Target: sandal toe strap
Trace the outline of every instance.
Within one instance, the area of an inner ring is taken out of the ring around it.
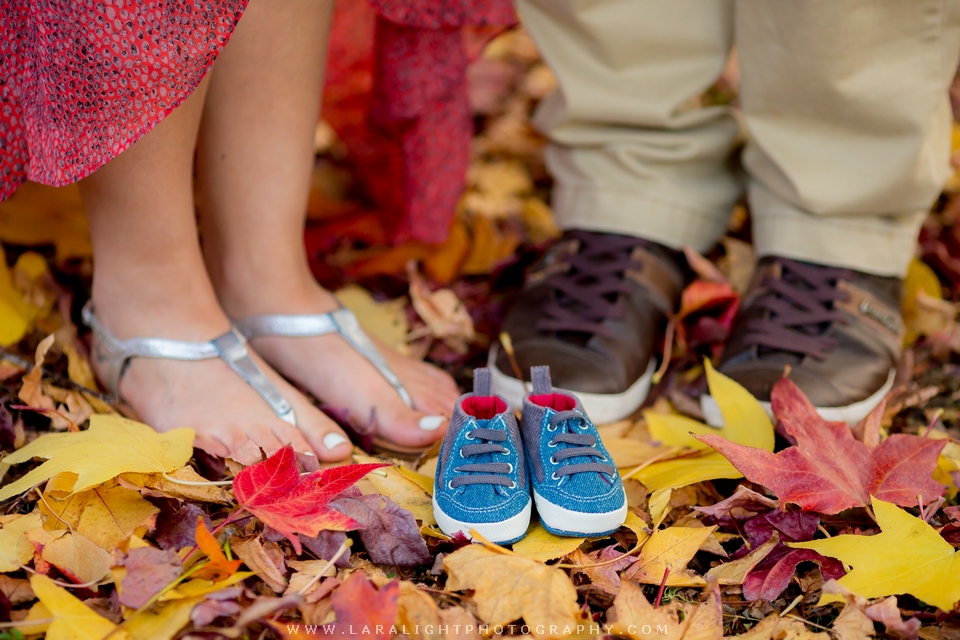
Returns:
[[[83,322],[92,329],[97,338],[95,357],[103,364],[107,372],[105,383],[112,394],[119,397],[119,383],[127,365],[132,358],[140,357],[195,361],[219,357],[260,395],[278,417],[291,424],[296,426],[296,416],[291,406],[250,355],[245,345],[246,339],[235,328],[208,342],[195,342],[156,338],[138,338],[122,340],[115,338],[96,318],[90,301],[82,310]]]
[[[406,405],[412,407],[413,403],[412,398],[386,360],[363,330],[354,314],[348,308],[340,308],[331,312],[322,314],[267,314],[248,317],[235,323],[236,328],[248,339],[266,336],[297,337],[306,337],[337,333],[376,368],[381,375],[396,391]]]

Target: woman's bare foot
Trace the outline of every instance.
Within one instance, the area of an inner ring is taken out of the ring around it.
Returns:
[[[337,334],[312,337],[259,337],[250,342],[253,348],[280,372],[325,403],[347,411],[352,420],[362,425],[372,425],[383,439],[405,447],[424,447],[440,439],[445,432],[448,418],[459,395],[457,386],[449,375],[434,366],[403,356],[383,344],[376,345],[413,399],[413,408],[408,407],[393,388],[365,358]],[[239,318],[265,313],[310,314],[324,313],[336,309],[338,305],[334,297],[322,288],[308,275],[283,279],[284,284],[257,285],[254,280],[246,280],[246,286],[235,288],[224,282],[219,288],[221,303],[232,317]]]
[[[297,420],[297,427],[278,418],[262,397],[222,360],[182,361],[165,359],[135,358],[130,361],[120,382],[119,393],[140,419],[160,432],[184,426],[197,431],[196,446],[223,458],[249,440],[269,452],[291,443],[297,451],[316,454],[321,460],[339,460],[349,456],[351,449],[342,431],[307,399],[251,351],[251,355],[269,379],[292,406]],[[139,304],[135,294],[119,305],[102,300],[96,308],[99,321],[118,338],[159,337],[192,341],[209,341],[229,330],[229,321],[216,305],[193,304],[174,298],[160,308]],[[95,344],[92,361],[95,372],[104,380],[107,365]]]

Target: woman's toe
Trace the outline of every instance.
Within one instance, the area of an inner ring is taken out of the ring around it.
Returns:
[[[443,437],[449,422],[448,417],[440,413],[428,414],[404,406],[387,412],[378,413],[376,426],[378,434],[385,439],[402,446],[415,447],[427,447]]]

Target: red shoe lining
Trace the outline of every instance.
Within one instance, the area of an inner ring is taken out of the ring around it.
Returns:
[[[507,410],[507,405],[496,396],[482,397],[475,396],[466,399],[462,402],[461,406],[465,413],[479,419],[484,420],[491,419],[497,415]]]
[[[531,402],[540,406],[551,408],[557,411],[564,411],[573,410],[576,406],[576,401],[570,396],[562,394],[551,393],[551,394],[534,395],[530,396]]]

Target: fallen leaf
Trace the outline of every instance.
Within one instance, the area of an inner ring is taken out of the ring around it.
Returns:
[[[246,468],[235,477],[233,484],[234,494],[239,504],[267,525],[287,536],[299,556],[302,549],[297,533],[315,537],[321,529],[348,530],[357,528],[357,522],[328,507],[329,501],[373,470],[389,465],[381,464],[356,464],[329,468],[301,476],[297,467],[293,448],[287,445],[266,460]]]
[[[873,622],[867,617],[862,608],[853,603],[848,602],[831,626],[831,631],[837,636],[838,640],[864,640],[875,635]]]
[[[125,573],[119,589],[119,602],[125,606],[136,609],[145,605],[158,593],[181,574],[182,566],[179,556],[172,550],[164,551],[151,547],[142,547],[130,550],[124,561]]]
[[[791,581],[799,564],[808,561],[818,563],[824,580],[841,578],[845,572],[841,563],[834,558],[830,558],[810,549],[790,549],[785,547],[776,550],[750,572],[743,581],[743,592],[745,600],[752,601],[760,599],[773,601],[780,597]]]
[[[154,534],[154,538],[160,548],[178,550],[196,545],[196,522],[198,518],[204,519],[204,523],[208,529],[212,527],[207,516],[201,508],[189,503],[182,503],[177,500],[169,499],[160,502],[161,508],[157,518],[157,525]]]
[[[602,442],[612,457],[615,464],[618,468],[631,468],[643,463],[662,452],[664,448],[632,438],[618,437],[603,437],[601,432]]]
[[[253,538],[245,540],[238,538],[231,538],[231,548],[247,567],[254,571],[272,590],[278,593],[284,592],[287,588],[287,582],[283,574],[265,550],[259,539]]]
[[[330,506],[360,525],[359,536],[373,563],[407,567],[432,563],[433,557],[429,552],[412,514],[396,505],[389,497],[372,494],[358,497],[341,497],[331,502]]]
[[[797,386],[786,377],[775,384],[772,394],[773,411],[786,433],[798,443],[774,455],[769,451],[731,442],[713,435],[696,436],[728,458],[751,481],[765,486],[780,498],[781,504],[795,503],[805,510],[833,514],[852,507],[867,506],[872,496],[902,505],[915,505],[919,494],[925,503],[944,494],[944,487],[931,478],[944,442],[903,434],[892,435],[874,449],[856,440],[845,423],[833,423],[823,420]]]
[[[321,531],[316,537],[310,538],[303,536],[299,536],[303,546],[319,557],[325,560],[331,559],[339,550],[343,542],[347,540],[347,535],[341,531]],[[352,554],[348,549],[335,564],[339,567],[345,567],[349,566],[349,561]]]
[[[24,492],[59,473],[69,472],[78,475],[72,491],[79,492],[103,483],[123,473],[133,472],[148,473],[169,473],[185,465],[192,458],[194,433],[192,429],[183,428],[159,433],[146,425],[114,415],[96,414],[90,418],[90,427],[85,432],[45,434],[5,458],[5,464],[18,464],[34,458],[45,458],[45,462],[16,481],[0,488],[0,501]]]
[[[512,546],[513,552],[525,557],[542,562],[552,560],[563,557],[579,548],[586,538],[570,537],[561,537],[550,533],[538,523],[534,523],[524,538]]]
[[[412,582],[404,580],[399,582],[398,607],[395,623],[396,627],[402,631],[406,631],[405,635],[412,639],[427,640],[442,640],[446,634],[442,634],[439,627],[442,623],[441,612],[433,598],[427,593],[421,590]]]
[[[913,618],[903,619],[896,598],[892,596],[865,607],[864,612],[868,618],[884,625],[886,634],[906,640],[916,640],[920,627],[920,620]]]
[[[475,544],[461,548],[443,558],[443,566],[448,575],[446,589],[450,591],[474,590],[473,600],[476,605],[479,618],[490,625],[503,625],[521,618],[533,629],[548,629],[552,625],[561,628],[577,628],[579,610],[576,591],[566,574],[561,570],[530,559],[514,555],[505,555]],[[552,633],[536,635],[544,638],[560,636]]]
[[[21,291],[15,287],[13,274],[7,265],[5,253],[0,246],[0,346],[8,347],[19,342],[31,327],[41,312],[41,308],[27,300]],[[0,212],[4,204],[0,203]]]
[[[76,532],[65,534],[50,542],[44,546],[41,555],[42,559],[57,567],[67,578],[79,584],[92,583],[103,579],[109,572],[111,563],[109,554],[87,538]]]
[[[388,466],[380,469],[379,473],[366,476],[364,482],[370,484],[378,494],[389,496],[398,506],[411,512],[423,525],[428,526],[436,524],[434,516],[431,495],[420,484],[401,472],[398,466]],[[354,459],[361,463],[376,463],[376,458],[357,454]]]
[[[707,449],[694,435],[712,434],[716,438],[735,443],[754,446],[767,451],[773,451],[774,439],[773,426],[764,409],[750,393],[739,384],[715,370],[709,360],[705,360],[706,375],[711,395],[719,407],[724,426],[721,430],[675,414],[661,414],[645,411],[644,415],[652,438],[667,446],[682,447],[704,451],[699,455],[653,463],[631,476],[640,481],[650,490],[678,488],[706,480],[741,477],[742,473],[719,453]]]
[[[10,198],[0,204],[0,237],[7,243],[25,246],[38,246],[52,243],[56,250],[57,261],[61,263],[70,258],[86,258],[92,255],[88,225],[78,187],[75,183],[68,186],[55,188],[28,181],[21,185]]]
[[[837,582],[857,595],[868,599],[908,593],[927,603],[949,612],[960,599],[960,554],[927,523],[888,502],[873,497],[872,505],[881,533],[873,536],[857,535],[841,535],[826,539],[807,542],[791,543],[791,547],[810,549],[829,557],[835,558],[854,568]],[[821,604],[842,600],[841,596],[826,593],[820,600]],[[877,562],[877,558],[884,558],[883,562]]]
[[[24,534],[28,531],[42,527],[42,520],[39,510],[26,515],[19,516],[5,523],[0,531],[0,572],[6,573],[19,570],[22,566],[30,562],[34,555],[34,547]]]
[[[28,373],[23,376],[21,387],[17,395],[27,406],[35,407],[52,411],[56,408],[55,401],[44,393],[42,387],[42,371],[46,355],[55,342],[56,336],[52,334],[40,341],[35,351],[35,363]]]
[[[650,640],[657,638],[672,640],[720,640],[723,636],[723,627],[720,606],[712,592],[706,603],[676,605],[672,602],[655,609],[644,597],[642,589],[631,582],[624,581],[611,609],[607,613],[607,622],[606,631],[612,635],[622,636],[637,640]]]
[[[195,539],[197,547],[208,557],[210,561],[192,575],[197,578],[219,582],[233,575],[238,569],[242,560],[228,560],[224,554],[219,544],[207,528],[202,517],[197,517],[195,532]]]
[[[735,560],[712,567],[704,576],[704,580],[708,582],[713,578],[721,585],[739,585],[743,583],[748,573],[766,558],[770,553],[780,542],[779,535],[775,532],[769,540],[761,545],[756,547],[747,554]]]
[[[814,632],[810,631],[802,621],[792,617],[782,618],[776,614],[771,614],[765,618],[745,633],[733,637],[739,640],[829,640],[830,636],[826,633]]]
[[[316,602],[320,598],[310,598],[310,594],[317,591],[321,583],[315,580],[322,570],[327,577],[332,577],[336,575],[337,571],[335,566],[331,566],[327,560],[311,560],[309,561],[290,561],[286,563],[296,572],[291,576],[288,584],[283,594],[285,596],[300,593],[308,584],[313,583],[309,590],[303,593],[308,602]]]
[[[184,627],[190,622],[190,615],[193,608],[201,602],[202,598],[196,597],[175,600],[166,602],[154,608],[140,611],[125,623],[125,629],[129,634],[132,640],[171,640]]]
[[[721,521],[730,520],[736,517],[743,517],[752,516],[775,509],[779,508],[779,501],[767,497],[743,485],[738,485],[733,495],[711,506],[695,506],[694,510]]]
[[[684,583],[693,575],[685,570],[687,565],[706,540],[716,530],[716,526],[695,528],[674,526],[669,528],[655,531],[642,548],[637,562],[624,572],[624,576],[643,584],[660,584],[663,580],[665,571],[669,568],[670,572],[666,584],[670,585]]]
[[[14,606],[27,602],[34,601],[36,597],[28,580],[16,578],[12,578],[4,575],[0,575],[0,591],[10,602]]]
[[[651,528],[654,530],[658,529],[668,514],[671,508],[670,501],[672,493],[672,488],[654,490],[649,497],[648,502],[648,510],[653,524]]]
[[[391,637],[390,628],[396,618],[398,608],[399,584],[396,580],[389,582],[377,590],[361,571],[352,574],[348,580],[332,594],[332,607],[336,614],[336,631],[338,635],[354,636],[358,635],[385,639]]]
[[[163,497],[220,504],[232,504],[233,500],[229,493],[224,487],[209,484],[201,485],[184,484],[174,481],[178,480],[193,483],[204,483],[209,481],[199,475],[191,466],[185,466],[165,475],[174,480],[165,478],[160,474],[138,474],[126,473],[121,475],[118,479],[121,485],[127,488],[138,490],[144,495],[152,497]]]
[[[50,478],[44,491],[45,500],[40,503],[40,512],[47,516],[45,528],[52,531],[70,528],[83,535],[108,552],[113,550],[140,527],[152,522],[160,510],[141,497],[136,491],[128,490],[112,482],[77,493],[69,493],[77,478],[72,473]]]
[[[612,595],[616,595],[620,592],[621,582],[619,572],[627,568],[637,561],[635,557],[616,550],[616,544],[603,548],[587,555],[578,549],[569,554],[569,561],[580,566],[573,570],[587,575],[592,585]]]
[[[466,353],[469,343],[475,339],[473,321],[468,311],[456,294],[450,289],[431,290],[426,282],[416,269],[415,265],[411,263],[407,268],[411,301],[418,315],[426,324],[432,336],[443,341],[450,349],[459,354]]]
[[[130,638],[125,631],[116,629],[116,625],[94,612],[66,590],[56,585],[51,579],[39,574],[34,574],[29,581],[38,598],[53,619],[46,631],[46,640],[100,640],[111,633],[111,639],[121,640]]]
[[[215,599],[209,597],[194,607],[190,614],[190,619],[196,627],[204,627],[210,625],[218,618],[223,617],[233,616],[241,611],[241,607],[239,603],[229,599],[225,600]]]

